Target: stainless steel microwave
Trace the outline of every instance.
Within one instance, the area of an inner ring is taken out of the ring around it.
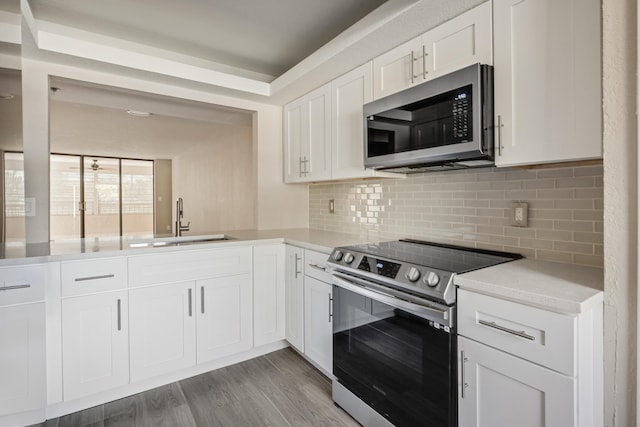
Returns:
[[[410,88],[364,105],[365,141],[364,163],[367,168],[414,172],[488,166],[493,165],[493,68],[488,65],[476,64]]]

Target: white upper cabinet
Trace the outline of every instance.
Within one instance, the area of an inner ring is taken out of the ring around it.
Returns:
[[[378,99],[402,90],[411,86],[417,83],[419,79],[414,70],[416,66],[416,52],[422,52],[422,43],[420,37],[417,37],[373,59],[374,73],[374,98]]]
[[[421,40],[424,51],[422,55],[423,79],[428,80],[476,63],[493,65],[492,45],[491,2],[486,2],[456,17],[422,35]]]
[[[601,112],[600,0],[494,0],[494,66],[496,130],[496,165],[501,166],[519,165],[602,158]]]
[[[486,2],[450,20],[418,37],[399,46],[373,60],[374,72],[374,99],[378,99],[415,85],[475,63],[492,64],[492,43],[491,6],[490,2]]]
[[[372,170],[366,171],[364,167],[364,134],[363,105],[372,101],[372,63],[368,62],[362,66],[338,78],[331,83],[332,93],[332,136],[331,141],[332,162],[331,175],[333,179],[355,178],[373,174]]]
[[[304,182],[331,179],[331,84],[327,84],[300,98],[284,107],[285,174],[285,182]]]
[[[372,101],[372,63],[368,62],[322,87],[285,106],[284,111],[285,163],[285,182],[307,182],[358,178],[400,176],[398,175],[364,168],[364,132],[363,105]]]

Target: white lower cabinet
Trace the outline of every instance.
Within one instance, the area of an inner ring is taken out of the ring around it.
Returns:
[[[45,374],[45,306],[44,302],[0,307],[0,425],[11,425],[12,422],[3,420],[3,416],[44,408],[46,395]]]
[[[458,325],[458,393],[459,425],[467,427],[534,427],[600,427],[603,422],[602,401],[603,358],[602,339],[603,309],[602,304],[595,304],[579,313],[561,313],[465,289],[459,288],[457,293]]]
[[[304,281],[305,345],[305,354],[329,375],[332,371],[333,350],[332,339],[332,288],[330,284],[321,281],[309,276],[305,276]]]
[[[286,340],[294,347],[304,353],[304,324],[305,320],[304,315],[304,249],[286,244],[285,253],[286,262],[285,287],[286,322],[285,331]]]
[[[254,246],[253,259],[253,343],[256,347],[285,339],[285,244],[280,244]]]
[[[131,382],[137,381],[172,372],[195,365],[196,361],[196,290],[195,281],[183,282],[130,290],[130,342]]]
[[[460,374],[459,425],[467,427],[475,426],[482,427],[540,427],[562,427],[576,425],[575,412],[575,379],[463,337],[459,337],[458,344],[460,363],[459,370]]]
[[[235,276],[203,279],[196,281],[197,294],[196,340],[197,356],[197,363],[202,363],[251,349],[253,344],[252,336],[252,311],[251,278],[249,273]]]
[[[63,395],[65,400],[71,400],[127,384],[129,380],[128,294],[126,290],[66,298],[62,300],[62,340],[63,362]]]
[[[286,249],[286,338],[292,346],[302,353],[313,363],[329,377],[332,372],[333,355],[332,334],[332,288],[326,264],[328,255],[323,253],[287,245]]]

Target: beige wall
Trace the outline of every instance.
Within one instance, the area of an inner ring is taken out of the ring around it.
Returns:
[[[205,145],[201,144],[187,149],[173,160],[173,200],[182,196],[184,204],[184,223],[190,222],[189,234],[200,234],[208,232],[256,228],[256,182],[254,178],[254,171],[252,151],[252,131],[251,127],[229,126],[217,126],[214,133],[209,136],[209,143]]]
[[[636,22],[637,4],[636,0],[603,0],[603,93],[604,191],[604,254],[605,276],[605,425],[623,427],[636,425],[636,406],[637,296],[637,215],[638,189],[637,184],[636,77],[637,27]]]

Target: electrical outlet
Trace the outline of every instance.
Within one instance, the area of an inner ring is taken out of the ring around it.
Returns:
[[[522,202],[512,202],[511,223],[512,226],[523,227],[527,227],[528,223],[528,203]]]

